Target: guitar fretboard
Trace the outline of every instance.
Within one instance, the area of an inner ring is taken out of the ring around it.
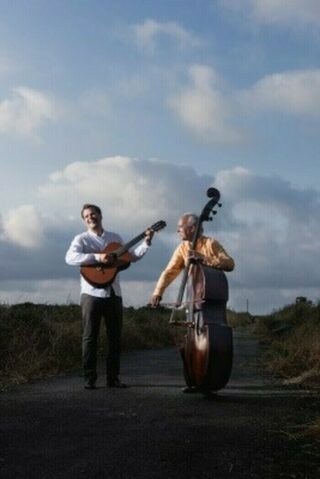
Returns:
[[[133,246],[145,237],[145,232],[143,232],[121,247],[112,253],[118,256],[120,256],[126,252]]]

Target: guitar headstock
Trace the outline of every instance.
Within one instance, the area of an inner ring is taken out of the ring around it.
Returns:
[[[150,229],[155,232],[159,231],[165,227],[166,227],[166,222],[162,220],[159,221],[152,225],[149,229]]]

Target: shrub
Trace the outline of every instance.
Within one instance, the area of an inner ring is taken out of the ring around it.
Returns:
[[[80,320],[76,308],[72,306],[68,309],[64,306],[35,305],[31,303],[20,304],[9,307],[1,306],[0,313],[0,381],[10,380],[16,382],[26,381],[31,378],[39,377],[48,374],[55,374],[78,365],[81,356],[80,329]]]
[[[303,384],[319,383],[320,377],[320,329],[319,302],[316,306],[310,302],[301,302],[293,305],[288,305],[283,308],[268,315],[259,317],[256,323],[255,330],[260,340],[268,344],[265,360],[266,366],[276,374],[285,378],[292,378],[292,382]]]

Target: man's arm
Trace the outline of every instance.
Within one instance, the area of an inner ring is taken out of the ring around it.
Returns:
[[[73,266],[79,266],[84,265],[93,264],[100,261],[100,255],[96,253],[84,253],[84,247],[82,239],[80,234],[73,239],[67,252],[65,258],[66,263]]]
[[[146,253],[151,245],[153,236],[154,235],[154,231],[150,229],[147,229],[145,233],[144,241],[138,245],[135,249],[129,251],[131,259],[131,262],[135,262],[142,258]]]
[[[176,249],[171,258],[167,266],[160,276],[150,300],[151,306],[158,306],[162,298],[163,294],[165,290],[170,284],[179,274],[183,269],[185,265],[184,257],[182,253],[182,245],[179,245]]]

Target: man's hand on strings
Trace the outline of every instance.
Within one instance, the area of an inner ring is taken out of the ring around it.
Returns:
[[[108,266],[113,266],[116,264],[117,258],[115,254],[105,253],[100,253],[99,257],[99,261],[104,264]]]

